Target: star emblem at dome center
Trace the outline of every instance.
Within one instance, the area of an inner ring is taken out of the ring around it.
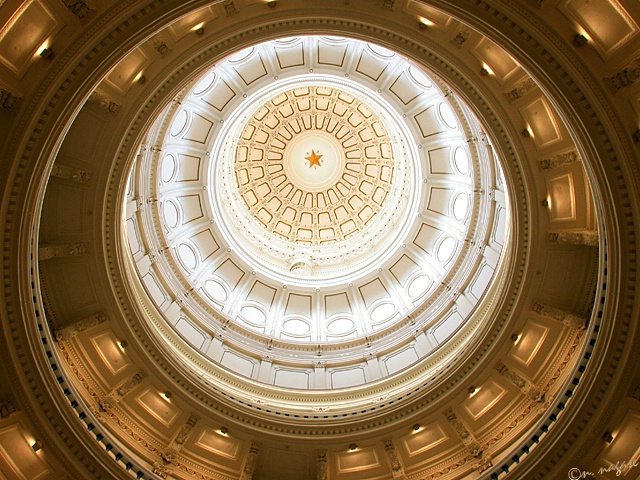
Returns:
[[[305,157],[305,160],[309,161],[309,168],[312,168],[314,165],[321,166],[320,161],[320,160],[323,155],[321,154],[316,154],[314,150],[311,150],[311,154],[309,156]]]

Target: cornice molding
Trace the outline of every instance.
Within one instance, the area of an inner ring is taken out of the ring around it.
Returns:
[[[64,441],[64,448],[54,448],[55,455],[69,468],[80,476],[90,470],[97,478],[111,474],[124,477],[112,461],[103,462],[103,453],[89,436],[80,432],[70,415],[57,409],[66,401],[61,394],[51,392],[51,375],[38,343],[40,339],[33,310],[26,272],[30,269],[29,255],[36,246],[28,237],[34,232],[32,220],[38,216],[48,172],[65,127],[101,78],[121,55],[138,42],[156,32],[162,24],[183,14],[188,8],[158,1],[142,5],[137,2],[123,2],[106,16],[90,21],[91,27],[73,50],[63,55],[39,90],[17,108],[13,139],[3,151],[16,160],[8,174],[1,215],[6,219],[3,242],[4,304],[4,343],[13,361],[13,391],[48,441]],[[592,180],[598,184],[597,198],[608,247],[609,275],[605,319],[611,319],[614,326],[599,337],[595,356],[599,364],[589,370],[595,374],[576,389],[570,415],[563,415],[554,430],[562,430],[562,438],[544,442],[532,454],[529,462],[518,470],[539,477],[548,475],[561,464],[560,454],[576,459],[589,448],[588,440],[576,441],[585,430],[589,420],[602,429],[610,417],[599,405],[617,405],[616,394],[618,389],[629,386],[632,379],[624,379],[621,364],[638,348],[637,327],[630,322],[638,312],[638,302],[629,293],[635,288],[637,255],[635,249],[638,202],[634,186],[640,184],[632,147],[621,123],[600,84],[589,73],[581,88],[572,79],[587,71],[568,45],[543,26],[533,10],[510,2],[477,0],[474,7],[462,2],[445,2],[444,8],[454,10],[474,27],[490,30],[492,38],[497,39],[500,25],[526,25],[508,41],[500,35],[503,45],[520,51],[518,56],[557,102],[561,111],[575,113],[568,121]],[[137,102],[130,107],[121,125],[131,125],[133,130],[120,146],[121,154],[112,173],[116,181],[130,160],[127,149],[138,141],[160,107],[162,97],[182,89],[175,73],[171,87],[150,81]],[[183,72],[202,71],[213,57],[234,46],[290,31],[291,23],[279,22],[279,26],[270,26],[260,19],[261,25],[236,38],[223,40],[209,53],[202,52],[200,58],[184,66]],[[378,33],[391,44],[391,33],[364,23],[384,20],[371,15],[360,22],[329,20],[324,23],[308,19],[297,25],[296,32],[304,32],[325,25],[337,31],[355,30],[364,38]],[[529,227],[528,206],[524,204],[518,214],[527,230],[516,234],[525,242],[518,245],[518,255],[522,255],[528,242]],[[462,380],[473,364],[484,367],[487,346],[460,370],[458,380]],[[137,10],[105,36],[99,36],[110,22],[135,5]],[[396,48],[419,52],[419,47],[398,35]],[[115,209],[122,193],[112,190],[104,208]],[[505,149],[515,132],[508,130],[498,143]],[[517,284],[530,274],[522,261],[519,268]],[[116,255],[120,245],[106,245],[105,255]],[[119,290],[122,313],[130,315],[123,299],[127,295]],[[511,299],[505,299],[505,308],[510,310],[518,295],[517,291]],[[494,327],[504,331],[507,318],[502,316]],[[516,160],[518,147],[510,145],[509,158]],[[106,238],[113,240],[113,226],[106,225]],[[113,277],[116,269],[124,271],[122,263],[109,271]],[[145,29],[138,28],[144,19],[150,21]],[[499,113],[491,122],[499,124],[502,117]],[[152,104],[143,111],[141,106],[146,100]],[[517,188],[527,189],[521,177]],[[519,18],[515,23],[503,10]],[[40,400],[34,400],[31,392],[38,392]],[[489,96],[484,92],[480,99],[485,102]],[[461,77],[459,86],[470,82]],[[627,336],[637,340],[625,344]],[[44,427],[50,422],[58,429]]]

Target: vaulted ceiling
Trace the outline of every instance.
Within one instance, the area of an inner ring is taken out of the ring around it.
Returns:
[[[98,478],[253,479],[613,478],[640,475],[640,398],[636,236],[640,203],[637,146],[640,142],[639,5],[631,0],[325,0],[128,1],[6,0],[0,4],[0,118],[3,245],[2,358],[0,397],[0,478],[41,479]]]

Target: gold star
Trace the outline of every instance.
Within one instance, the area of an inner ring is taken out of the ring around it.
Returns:
[[[319,154],[321,155],[316,154],[314,150],[312,150],[311,155],[304,158],[309,161],[309,168],[313,167],[314,165],[321,166],[319,159],[324,155]]]

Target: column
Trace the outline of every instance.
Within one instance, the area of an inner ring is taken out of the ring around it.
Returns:
[[[173,439],[162,455],[163,460],[170,463],[175,459],[193,430],[200,417],[198,417],[192,414]]]
[[[257,459],[260,449],[260,445],[258,442],[252,441],[250,448],[245,460],[240,478],[240,480],[252,480],[253,475],[255,468]]]
[[[521,390],[524,395],[537,402],[541,402],[544,400],[544,396],[540,390],[534,386],[531,382],[509,368],[501,362],[498,362],[496,369],[500,374],[510,382]]]
[[[469,453],[474,456],[480,456],[481,454],[480,446],[472,433],[467,428],[464,424],[450,408],[445,413],[446,418],[456,431]]]
[[[392,476],[394,480],[406,480],[404,469],[401,463],[396,449],[391,438],[384,441],[384,449],[391,468]]]
[[[317,480],[328,480],[328,471],[327,454],[327,450],[323,450],[319,451],[318,450],[316,464],[317,462]]]
[[[145,372],[139,371],[128,379],[118,387],[113,390],[102,399],[99,403],[102,410],[107,411],[115,407],[120,402],[122,398],[139,385],[146,376]]]

